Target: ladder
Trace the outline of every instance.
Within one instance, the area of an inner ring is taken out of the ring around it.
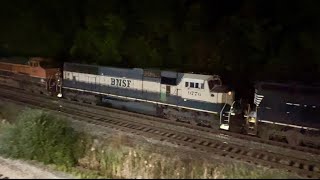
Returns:
[[[229,127],[230,117],[232,113],[233,106],[235,102],[233,102],[229,110],[230,111],[225,111],[225,107],[227,104],[224,105],[220,113],[220,129],[227,130],[229,130]]]
[[[246,118],[246,130],[247,134],[252,135],[257,135],[257,118],[255,114],[254,116],[250,109],[250,104],[248,104],[248,109],[246,115],[247,113]]]
[[[223,112],[221,118],[220,116],[221,120],[220,128],[225,130],[229,130],[230,113],[228,112]]]

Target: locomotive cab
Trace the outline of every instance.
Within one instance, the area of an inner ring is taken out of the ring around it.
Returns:
[[[235,116],[235,109],[233,109],[233,105],[235,104],[234,99],[234,92],[230,90],[227,86],[223,85],[221,80],[218,75],[204,75],[188,74],[184,74],[185,87],[182,92],[182,97],[186,99],[194,99],[199,101],[203,101],[214,105],[216,108],[212,110],[217,112],[219,116],[220,120],[220,129],[229,130],[229,124],[231,116]]]
[[[210,93],[211,99],[211,101],[219,103],[226,103],[230,105],[233,103],[233,92],[229,91],[227,87],[223,85],[222,86],[222,82],[219,76],[215,75],[208,79],[207,81]],[[219,98],[217,97],[222,97],[222,98],[223,99]],[[224,98],[223,98],[224,95],[226,97]],[[218,98],[215,98],[216,97]]]
[[[38,60],[30,60],[30,62],[29,60],[27,64],[31,67],[39,67],[40,65],[40,61]]]

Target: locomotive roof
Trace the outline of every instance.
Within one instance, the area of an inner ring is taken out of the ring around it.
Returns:
[[[284,83],[265,82],[259,82],[255,84],[255,88],[261,91],[269,91],[287,93],[294,93],[298,94],[311,95],[320,96],[320,86],[317,85],[313,86],[300,84]]]
[[[144,72],[154,71],[157,72],[162,72],[160,73],[162,76],[171,77],[177,77],[177,72],[169,71],[164,71],[151,69],[131,68],[121,68],[106,66],[91,65],[75,63],[67,63],[66,61],[64,68],[65,66],[65,70],[87,73],[97,74],[101,75],[101,73],[105,75],[113,75],[121,77],[129,77],[134,78],[134,77],[138,78],[142,76]],[[183,76],[183,78],[195,80],[207,80],[213,76],[209,75],[193,74],[189,73],[178,73],[178,74],[182,74],[178,77]]]
[[[184,73],[183,78],[190,79],[206,80],[207,80],[213,76],[209,75],[206,75],[198,74]]]
[[[48,58],[36,57],[24,58],[26,57],[7,57],[3,58],[0,58],[0,62],[9,63],[14,64],[27,65],[29,61],[49,62],[52,61],[52,60]]]
[[[92,74],[99,75],[107,75],[121,77],[132,78],[141,79],[142,73],[143,73],[141,69],[133,68],[134,69],[124,68],[119,68],[107,66],[90,65],[86,64],[72,63],[64,63],[64,70],[69,71]]]
[[[27,64],[29,60],[28,58],[20,57],[7,57],[3,58],[0,58],[0,62],[6,63],[17,64],[25,65]]]

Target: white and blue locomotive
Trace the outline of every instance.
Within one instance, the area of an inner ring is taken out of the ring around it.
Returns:
[[[148,113],[174,120],[178,120],[188,122],[194,125],[200,124],[231,131],[254,135],[267,139],[276,137],[285,138],[289,144],[296,145],[304,143],[320,145],[319,138],[319,88],[315,87],[308,88],[304,87],[292,87],[288,85],[263,82],[256,83],[255,91],[256,90],[254,103],[255,108],[243,108],[239,102],[235,103],[235,93],[222,84],[220,77],[216,75],[205,75],[135,68],[129,69],[70,63],[64,63],[62,92],[65,99],[81,101],[94,104],[99,103],[108,103],[117,108],[123,108],[141,113]],[[295,93],[291,93],[294,89]]]
[[[140,109],[137,107],[144,107],[141,109],[153,108],[156,115],[175,120],[186,121],[195,124],[201,124],[228,130],[229,124],[230,116],[234,115],[232,106],[234,102],[234,92],[230,90],[222,84],[220,77],[216,75],[205,75],[186,73],[135,68],[131,69],[108,67],[70,63],[64,63],[63,78],[63,95],[65,98],[94,104],[103,102],[107,102],[115,106],[119,106],[128,109]]]

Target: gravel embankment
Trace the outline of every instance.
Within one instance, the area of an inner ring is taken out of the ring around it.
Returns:
[[[0,158],[0,179],[2,179],[6,177],[10,179],[75,179],[75,177],[73,177],[64,173],[54,171],[44,167],[40,165],[33,164],[20,160],[14,160],[1,157]]]

